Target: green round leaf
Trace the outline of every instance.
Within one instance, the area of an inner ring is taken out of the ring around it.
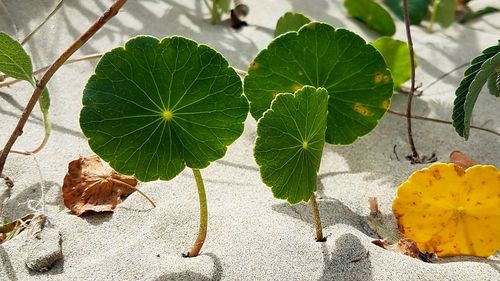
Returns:
[[[272,189],[273,194],[276,198],[285,199],[292,204],[302,201],[308,201],[312,194],[316,189],[317,175],[320,165],[325,139],[326,124],[328,103],[328,92],[323,88],[318,89],[309,86],[305,86],[294,94],[278,94],[270,109],[266,111],[258,123],[257,130],[257,137],[254,154],[257,163],[260,167],[260,172],[263,182]]]
[[[382,35],[392,36],[396,30],[395,24],[390,14],[380,5],[372,0],[345,0],[344,5],[350,15],[355,18],[366,24],[370,28]]]
[[[454,101],[454,105],[452,117],[453,121],[453,125],[458,134],[467,140],[469,136],[470,126],[473,108],[481,90],[488,79],[492,74],[496,73],[496,69],[500,67],[500,40],[498,45],[490,47],[484,50],[481,55],[475,58],[471,62],[471,66],[464,72],[464,78],[461,82],[455,93],[456,97]]]
[[[179,174],[186,166],[199,169],[206,167],[210,162],[223,157],[228,146],[240,136],[243,130],[243,124],[248,112],[248,105],[242,93],[241,79],[221,55],[209,47],[181,37],[171,37],[160,40],[146,36],[140,36],[128,41],[125,46],[111,50],[102,57],[84,90],[80,124],[92,150],[119,172],[124,174],[133,175],[139,180],[146,181],[159,179],[168,180]]]
[[[257,121],[269,107],[274,97],[279,93],[292,93],[306,85],[326,88],[329,94],[328,125],[326,136],[326,142],[334,144],[349,144],[374,129],[380,119],[389,107],[393,91],[393,85],[391,75],[380,53],[372,46],[367,44],[361,37],[345,29],[336,29],[325,23],[311,22],[303,27],[297,32],[289,32],[274,39],[267,48],[261,51],[251,64],[244,82],[245,94],[250,102],[250,112]]]
[[[288,12],[279,18],[275,30],[274,37],[276,37],[284,33],[291,31],[297,31],[304,25],[310,22],[311,22],[311,20],[305,16],[299,13],[289,12]]]
[[[391,71],[394,84],[394,89],[399,89],[402,84],[410,79],[411,75],[410,55],[407,43],[403,41],[394,39],[390,37],[381,37],[371,43],[382,55],[388,67]],[[415,62],[416,64],[416,57]]]
[[[32,63],[30,58],[21,45],[21,44],[12,38],[6,33],[0,32],[0,71],[11,77],[18,79],[27,81],[34,85],[34,82],[32,76]]]
[[[454,21],[456,8],[455,5],[455,1],[457,0],[436,0],[439,1],[439,2],[436,8],[435,14],[436,20],[442,27],[447,27],[451,25]]]
[[[408,0],[408,12],[410,24],[415,25],[419,25],[420,23],[427,14],[429,9],[429,7],[433,0]],[[403,0],[384,0],[384,3],[402,20],[404,19],[403,14]]]

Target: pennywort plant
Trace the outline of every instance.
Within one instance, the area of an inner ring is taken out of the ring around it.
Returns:
[[[347,145],[373,130],[390,105],[393,89],[391,74],[382,56],[375,48],[353,32],[343,29],[336,29],[326,23],[310,22],[296,31],[287,32],[274,39],[267,48],[261,51],[251,63],[244,81],[244,92],[250,103],[250,113],[258,121],[257,138],[254,155],[259,166],[263,182],[270,187],[276,198],[285,199],[292,204],[310,200],[316,224],[316,240],[322,241],[321,227],[315,194],[317,174],[319,170],[324,143]]]
[[[119,47],[104,54],[86,85],[83,96],[83,106],[80,117],[80,124],[92,150],[119,172],[128,175],[134,175],[139,181],[171,180],[188,167],[192,169],[198,190],[200,206],[200,219],[198,236],[192,248],[184,255],[188,257],[198,256],[207,235],[208,211],[204,184],[200,170],[208,166],[211,162],[223,157],[228,146],[243,133],[243,123],[248,113],[248,104],[242,93],[241,79],[221,54],[206,46],[182,37],[168,37],[161,40],[148,36],[140,36],[129,40],[124,47]]]

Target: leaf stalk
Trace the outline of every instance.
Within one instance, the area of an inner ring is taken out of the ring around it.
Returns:
[[[321,221],[320,214],[317,202],[315,193],[313,192],[312,197],[311,195],[310,201],[312,212],[312,216],[313,216],[316,234],[316,238],[315,238],[317,242],[322,242],[326,241],[326,239],[323,234]]]
[[[192,169],[195,179],[198,191],[199,199],[200,218],[199,225],[199,229],[197,238],[194,244],[191,249],[187,253],[183,254],[183,257],[194,257],[198,256],[207,236],[208,218],[208,211],[206,195],[203,179],[201,173],[199,169]]]

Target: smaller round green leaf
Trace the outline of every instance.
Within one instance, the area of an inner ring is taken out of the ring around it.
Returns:
[[[388,67],[391,71],[394,84],[394,89],[399,89],[402,84],[410,79],[411,75],[410,55],[407,43],[403,41],[394,39],[390,37],[381,37],[371,43],[382,55]],[[417,62],[415,57],[415,66]]]
[[[370,28],[382,35],[391,36],[395,33],[396,29],[394,21],[391,16],[381,5],[376,2],[372,0],[345,0],[344,5],[350,15],[355,18],[366,24]]]
[[[324,146],[327,117],[328,99],[327,89],[305,86],[294,94],[286,93],[278,94],[271,106],[258,121],[257,132],[257,137],[254,154],[257,163],[260,167],[260,172],[263,182],[272,189],[273,194],[276,198],[285,199],[292,204],[302,201],[308,201],[316,188],[317,178]]]
[[[179,174],[186,167],[200,169],[208,166],[211,162],[223,157],[229,144],[236,140],[243,131],[243,124],[248,112],[248,104],[242,93],[241,80],[222,55],[209,47],[181,37],[169,37],[162,40],[147,36],[139,36],[128,41],[125,46],[111,50],[102,57],[96,68],[95,73],[88,81],[83,94],[83,107],[80,117],[80,124],[92,150],[119,172],[128,175],[133,175],[142,182],[160,179],[168,180]]]
[[[34,82],[32,76],[32,64],[31,59],[19,42],[18,42],[12,38],[6,33],[0,32],[0,71],[14,78],[27,81],[34,85]]]
[[[302,14],[298,13],[290,12],[288,12],[279,18],[275,30],[274,37],[276,37],[284,33],[291,31],[297,31],[304,25],[312,21],[307,17]]]

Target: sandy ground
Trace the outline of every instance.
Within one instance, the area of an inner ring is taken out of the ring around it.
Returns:
[[[191,246],[197,230],[198,210],[197,194],[192,175],[188,169],[172,181],[144,183],[139,187],[158,204],[154,209],[137,193],[133,194],[111,214],[95,214],[81,218],[71,215],[62,203],[61,186],[69,162],[81,155],[91,155],[90,150],[78,124],[82,90],[96,62],[82,62],[61,68],[51,81],[53,134],[47,147],[37,156],[46,192],[47,214],[62,234],[63,259],[46,273],[31,273],[23,264],[23,235],[0,246],[0,280],[311,280],[500,280],[500,260],[463,257],[444,259],[433,265],[382,249],[370,243],[375,237],[366,224],[368,196],[377,196],[383,212],[388,213],[398,186],[414,171],[423,167],[396,160],[392,150],[395,144],[400,158],[409,153],[404,118],[392,115],[384,116],[376,130],[349,147],[326,146],[319,177],[319,189],[323,197],[319,202],[327,243],[314,242],[309,205],[290,206],[285,202],[274,199],[269,189],[260,182],[258,169],[252,157],[256,128],[256,122],[249,117],[243,136],[231,146],[226,156],[202,171],[206,181],[209,210],[209,234],[201,256],[187,260],[179,255]],[[347,16],[341,1],[314,0],[248,1],[252,11],[247,19],[251,26],[235,32],[225,23],[215,26],[209,25],[208,12],[202,1],[130,1],[125,5],[124,10],[74,56],[107,51],[138,34],[151,34],[156,36],[183,35],[210,45],[224,54],[234,67],[245,69],[252,58],[271,41],[276,21],[285,11],[300,11],[314,19],[351,29],[371,41],[378,36]],[[428,34],[423,27],[412,27],[419,64],[416,81],[424,86],[424,95],[415,99],[414,110],[416,114],[450,120],[454,91],[463,75],[463,68],[430,87],[430,83],[443,74],[468,61],[500,38],[500,17],[496,14],[465,26],[457,24],[446,30]],[[35,68],[50,64],[112,1],[82,1],[67,1],[62,9],[26,46],[33,57]],[[423,154],[436,153],[440,161],[446,161],[450,152],[456,149],[464,151],[480,162],[500,166],[500,138],[491,134],[473,130],[468,143],[460,138],[451,126],[419,121],[414,121],[417,148]],[[41,198],[40,177],[33,157],[10,155],[5,171],[17,184],[10,194],[0,183],[0,196],[3,216],[19,217],[29,212],[27,201]],[[0,4],[0,29],[21,39],[48,14],[57,1],[2,0]],[[29,85],[20,84],[0,91],[0,144],[5,143],[31,93]],[[478,98],[473,122],[500,131],[500,107],[497,99],[485,93]],[[16,148],[32,148],[43,135],[40,112],[35,112],[26,127],[24,134],[16,144]],[[404,111],[406,99],[405,95],[395,94],[392,109]],[[405,39],[402,22],[397,21],[397,39]],[[477,6],[499,3],[492,1],[475,1]]]

